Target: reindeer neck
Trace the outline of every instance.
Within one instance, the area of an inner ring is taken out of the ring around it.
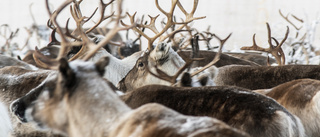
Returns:
[[[113,85],[117,85],[127,74],[134,66],[138,58],[140,57],[141,53],[142,52],[136,52],[136,53],[132,55],[121,60],[115,57],[109,53],[108,53],[109,55],[108,56],[110,60],[109,62],[109,66],[108,64],[105,69],[106,71],[104,75],[104,78],[108,79]]]
[[[111,88],[105,85],[95,84],[100,82],[94,81],[90,81],[86,84],[90,83],[89,87],[96,87],[96,91],[81,90],[81,92],[75,93],[71,99],[75,99],[69,103],[69,108],[73,108],[70,113],[68,113],[70,127],[69,125],[69,135],[76,137],[86,137],[107,135],[111,126],[124,114],[130,111],[131,109],[113,92]],[[79,86],[80,89],[84,87]],[[95,120],[97,122],[91,122]]]
[[[168,73],[170,75],[174,75],[179,69],[180,68],[185,64],[185,61],[179,56],[177,52],[176,52],[171,48],[170,48],[167,54],[168,54],[167,56],[163,58],[158,61],[159,67],[159,69],[163,70],[163,71]]]

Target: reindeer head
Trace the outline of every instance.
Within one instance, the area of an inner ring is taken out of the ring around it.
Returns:
[[[50,82],[45,82],[41,90],[42,92],[38,98],[34,103],[30,105],[26,111],[26,117],[28,121],[34,122],[40,127],[44,128],[49,127],[61,133],[67,134],[68,130],[67,126],[72,122],[76,122],[74,120],[86,119],[78,116],[79,113],[85,115],[91,112],[84,108],[91,108],[86,105],[96,102],[90,97],[97,98],[101,97],[105,90],[112,90],[105,83],[102,77],[104,72],[104,68],[108,63],[108,58],[106,57],[100,60],[96,63],[86,62],[77,60],[69,63],[64,59],[60,59],[59,74],[57,78],[56,85],[52,86],[48,85]],[[84,98],[84,96],[91,96],[88,98]],[[80,102],[86,102],[84,103],[79,103]]]

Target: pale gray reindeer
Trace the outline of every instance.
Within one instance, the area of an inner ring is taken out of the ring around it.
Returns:
[[[1,68],[0,71],[0,101],[4,103],[7,107],[6,109],[9,110],[9,105],[15,100],[26,95],[30,90],[38,86],[39,84],[47,79],[48,75],[54,75],[55,71],[49,70],[32,70],[24,68],[20,66],[6,66],[8,67]],[[12,113],[10,113],[10,120],[12,124],[12,129],[11,135],[16,137],[25,136],[31,137],[40,136],[54,136],[49,132],[45,132],[39,131],[30,124],[25,124],[24,113],[19,115],[21,117],[16,117],[17,115],[16,114]],[[0,123],[3,124],[5,123]]]
[[[134,136],[149,137],[189,136],[248,136],[247,134],[232,128],[220,121],[209,117],[199,117],[185,116],[158,104],[151,104],[145,105],[132,111],[115,93],[103,79],[104,67],[109,64],[107,56],[96,63],[79,61],[77,60],[69,63],[65,60],[61,60],[57,82],[54,88],[44,87],[40,96],[34,103],[30,105],[26,112],[27,120],[35,122],[39,127],[46,128],[51,128],[58,132],[71,137],[75,136],[79,137],[94,136],[110,136],[115,137]]]
[[[4,55],[0,55],[0,68],[2,68],[8,66],[20,66],[27,69],[32,70],[36,70],[39,69],[35,66],[27,63],[23,61],[19,60],[15,58]]]
[[[319,99],[320,93],[319,94],[320,88],[320,81],[312,79],[299,79],[297,80],[290,81],[277,86],[270,89],[265,89],[255,90],[255,92],[261,93],[274,99],[287,109],[290,112],[300,118],[301,121],[304,126],[307,137],[315,137],[319,136],[320,132],[320,103]]]

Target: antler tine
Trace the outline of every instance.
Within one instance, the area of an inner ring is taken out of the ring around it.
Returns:
[[[137,27],[133,27],[132,29],[144,37],[148,40],[148,49],[151,50],[153,49],[152,45],[155,39],[152,38],[147,35],[143,32],[141,32],[143,31],[137,28],[142,25],[140,24],[138,24]],[[135,16],[137,12],[136,12],[132,15],[130,15],[127,11],[126,13],[130,19],[131,24],[135,24]],[[126,24],[125,24],[122,20],[121,23],[123,26],[130,26]]]
[[[68,27],[70,18],[69,17],[66,23],[66,27],[65,25],[66,32],[65,35],[78,41],[81,41],[81,39],[76,37],[71,34]]]
[[[253,36],[253,46],[249,47],[241,47],[241,50],[252,50],[261,51],[265,52],[270,53],[276,58],[278,64],[280,65],[284,65],[285,63],[285,56],[283,51],[281,47],[287,38],[289,33],[289,28],[287,25],[287,30],[285,36],[285,38],[279,43],[275,38],[271,37],[271,32],[270,25],[267,23],[266,22],[268,33],[268,38],[269,48],[263,48],[258,46],[255,41],[255,33]],[[272,43],[272,40],[275,41],[276,45],[275,47]]]
[[[279,10],[279,14],[289,23],[297,30],[299,30],[303,27],[302,26],[298,28],[294,23],[293,25],[293,22],[289,20],[289,16],[288,18],[289,14],[288,12],[287,16],[284,16],[280,9]],[[291,14],[294,18],[301,22],[302,22],[304,21]]]
[[[55,27],[50,19],[48,19],[47,23],[47,27],[53,30],[54,28],[55,30]]]
[[[89,43],[91,42],[87,35],[85,33],[82,27],[84,23],[84,19],[87,17],[82,16],[81,11],[79,8],[79,4],[78,6],[77,3],[74,3],[74,6],[70,5],[70,11],[73,18],[76,22],[77,28],[79,30],[80,36],[85,43]]]
[[[66,45],[70,44],[69,43],[69,42],[65,35],[62,31],[61,27],[60,26],[57,22],[56,19],[60,12],[68,5],[72,2],[74,1],[70,0],[67,0],[61,5],[58,8],[54,13],[51,13],[49,6],[48,0],[45,1],[47,10],[50,17],[50,19],[56,28],[58,33],[60,34],[61,38],[61,47],[57,58],[58,60],[62,58],[64,55],[66,51]]]
[[[35,48],[35,52],[33,53],[33,57],[37,65],[43,68],[48,69],[57,69],[58,67],[59,62],[57,60],[48,58],[48,57],[42,54],[39,50],[37,46]]]
[[[155,67],[157,74],[156,74],[149,70],[149,68],[148,66],[146,70],[152,75],[158,78],[169,82],[173,85],[177,82],[177,79],[184,70],[188,68],[193,62],[194,61],[199,61],[204,59],[202,58],[193,58],[191,59],[186,57],[185,59],[186,63],[174,74],[176,75],[170,76],[161,70],[156,67],[158,66],[155,66]],[[183,54],[180,55],[184,56]]]
[[[110,15],[106,17],[104,17],[104,15],[106,7],[113,3],[115,0],[111,0],[110,2],[105,4],[103,1],[104,0],[100,0],[101,9],[100,12],[101,16],[100,14],[100,18],[99,20],[93,27],[86,31],[86,33],[88,33],[92,31],[94,29],[100,24],[103,23],[101,22],[113,16],[114,14],[114,12]]]
[[[140,40],[142,35],[140,33],[137,38],[131,43],[135,44],[138,40]],[[142,32],[144,32],[145,28],[142,28]],[[144,24],[147,24],[147,22],[146,20]],[[141,40],[140,42],[140,46],[141,46]],[[140,49],[141,49],[142,48],[140,48]]]
[[[298,17],[292,14],[290,15],[297,20],[302,23],[304,22],[303,19],[298,18]]]
[[[182,5],[179,0],[177,0],[176,3],[177,6],[178,4],[179,9],[184,13],[186,17],[185,21],[178,23],[179,22],[175,22],[172,20],[172,16],[170,20],[168,18],[168,22],[170,22],[170,25],[180,24],[181,26],[177,29],[175,31],[178,31],[182,29],[189,23],[195,20],[197,20],[205,18],[205,16],[199,17],[194,17],[194,14],[198,5],[198,0],[194,0],[194,3],[192,11],[189,13],[186,11]],[[166,36],[161,37],[159,41],[162,41],[169,37],[170,37],[171,34],[169,34]],[[175,33],[174,31],[172,32],[170,33]]]
[[[198,74],[206,69],[210,67],[220,60],[220,56],[222,52],[222,49],[224,45],[225,41],[227,41],[230,37],[232,34],[231,32],[226,38],[219,42],[221,43],[221,44],[218,52],[212,61],[208,64],[197,71],[191,74],[191,78],[192,77]]]
[[[51,13],[49,6],[48,0],[44,1],[46,2],[46,5],[48,13],[50,17],[50,19],[54,25],[55,27],[56,25],[57,31],[61,36],[62,42],[63,43],[67,43],[68,41],[62,32],[62,30],[60,26],[57,22],[56,19],[58,14],[68,5],[72,2],[74,1],[72,0],[67,0],[59,7],[58,8],[55,12]]]
[[[50,37],[51,35],[51,38],[49,44],[46,46],[56,45],[60,45],[61,43],[57,40],[55,35],[56,31],[55,27],[52,31]]]
[[[98,6],[91,15],[92,16],[90,16],[85,20],[84,21],[85,23],[89,21],[95,14],[98,9]]]
[[[271,48],[267,49],[267,52],[271,53],[276,59],[279,65],[283,65],[285,64],[285,60],[284,53],[281,47],[287,38],[289,33],[289,28],[287,25],[287,30],[285,36],[285,38],[279,43],[276,39],[271,37],[271,31],[270,26],[267,22],[266,25],[267,23],[268,35],[268,39],[269,47]],[[277,45],[275,47],[272,43],[272,39],[273,40],[275,41]]]
[[[225,43],[230,37],[232,33],[230,34],[224,39],[222,39],[215,34],[212,34],[212,36],[216,38],[220,41],[220,45],[224,45]]]
[[[156,34],[159,33],[159,32],[155,26],[155,22],[156,20],[159,16],[159,14],[157,15],[154,17],[153,17],[149,15],[148,16],[150,19],[150,23],[148,25],[140,24],[139,26],[150,29],[152,31]]]
[[[136,24],[135,23],[129,26],[125,26],[123,29],[123,27],[119,27],[119,23],[121,18],[122,8],[122,0],[118,0],[118,13],[117,13],[115,26],[106,34],[104,39],[97,44],[97,45],[91,45],[93,44],[94,43],[90,43],[90,44],[88,47],[90,48],[89,52],[83,58],[83,60],[87,61],[90,58],[102,47],[110,41],[116,33],[122,30],[125,30],[130,29],[136,26]]]
[[[288,37],[289,33],[289,28],[287,25],[287,28],[286,33],[284,38],[280,43],[280,44],[277,43],[276,51],[278,51],[278,53],[273,53],[276,54],[278,56],[280,56],[281,60],[281,64],[279,65],[285,65],[285,55],[281,47],[285,41]]]
[[[253,45],[250,47],[242,47],[239,49],[244,50],[253,50],[267,52],[267,50],[257,45],[256,42],[255,38],[256,34],[254,34],[253,37]]]

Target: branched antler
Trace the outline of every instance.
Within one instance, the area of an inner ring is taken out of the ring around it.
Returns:
[[[284,39],[279,43],[275,38],[271,37],[271,31],[270,27],[268,23],[266,23],[267,25],[268,34],[268,38],[269,48],[264,48],[260,47],[256,44],[255,37],[255,33],[253,36],[253,45],[250,47],[241,47],[241,50],[253,50],[265,52],[270,53],[276,58],[278,64],[281,65],[285,65],[285,56],[283,51],[281,47],[287,38],[289,33],[289,28],[287,25],[287,30]],[[272,40],[275,41],[276,45],[274,45],[272,44]]]
[[[156,74],[151,71],[150,71],[148,67],[146,67],[148,72],[152,75],[158,78],[169,82],[173,85],[177,82],[177,78],[179,77],[182,72],[190,66],[192,65],[193,61],[200,61],[204,59],[200,58],[193,58],[191,59],[186,57],[185,59],[186,63],[174,74],[176,75],[171,76],[161,70],[156,67],[158,66],[155,66],[155,67],[157,74]]]
[[[118,0],[117,3],[118,8],[118,12],[116,16],[115,25],[105,36],[105,38],[96,45],[92,43],[89,43],[91,44],[87,46],[91,49],[88,52],[88,54],[84,56],[83,60],[87,60],[93,56],[98,50],[109,42],[110,42],[113,36],[117,33],[122,30],[126,30],[135,27],[136,25],[135,23],[128,26],[122,27],[119,26],[120,21],[121,17],[122,9],[122,0]]]
[[[137,32],[147,39],[148,41],[148,50],[152,51],[154,41],[159,38],[159,42],[161,42],[168,38],[173,34],[176,33],[175,31],[179,31],[185,27],[186,25],[194,20],[202,19],[206,17],[193,17],[194,14],[196,10],[198,4],[198,0],[194,0],[194,3],[192,11],[190,13],[186,12],[186,11],[178,0],[172,0],[171,3],[172,3],[169,12],[167,12],[160,7],[159,4],[158,0],[155,0],[156,6],[160,12],[166,16],[167,20],[166,24],[162,30],[160,31],[158,31],[155,25],[156,20],[159,15],[158,15],[154,17],[149,16],[150,18],[150,22],[148,25],[138,24],[137,27],[134,27],[133,30]],[[179,9],[185,14],[186,18],[184,21],[185,22],[175,22],[173,16],[174,11],[177,5],[178,5]],[[167,35],[165,36],[161,36],[172,26],[174,25],[181,25],[179,28]],[[149,36],[142,32],[140,28],[147,28],[151,30],[151,31],[156,34],[152,37]],[[130,18],[130,20],[131,24],[135,23],[135,17],[136,13],[135,13],[132,15],[131,16],[128,12],[127,14]],[[122,25],[126,26],[127,25],[122,22],[121,21]]]
[[[279,14],[289,23],[297,30],[299,30],[303,27],[301,26],[298,28],[291,20],[290,22],[289,16],[289,12],[285,17],[279,8]],[[291,16],[300,22],[303,23],[303,21],[304,20],[300,19],[294,15],[292,14],[290,14]]]
[[[214,34],[213,36],[219,40],[220,41],[220,45],[218,53],[216,55],[212,61],[205,66],[200,69],[197,71],[191,74],[191,78],[192,77],[198,74],[206,69],[210,67],[220,60],[220,56],[222,52],[222,49],[225,43],[230,37],[232,34],[231,32],[225,39],[222,39]]]

